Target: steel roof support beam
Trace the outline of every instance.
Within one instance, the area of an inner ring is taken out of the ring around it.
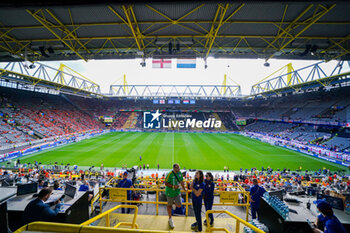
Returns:
[[[229,20],[225,23],[230,24],[259,24],[284,25],[288,25],[292,23],[291,21],[283,21],[285,22],[277,21],[254,21],[234,20]],[[102,22],[100,23],[86,23],[74,24],[74,26],[79,27],[85,27],[106,26],[115,26],[124,25],[128,26],[126,22]],[[0,26],[0,30],[7,30],[11,29],[11,30],[34,29],[44,29],[45,27],[41,25],[30,25],[26,26],[23,25],[19,26]],[[315,25],[349,25],[350,21],[323,21],[321,22],[316,22]],[[204,20],[181,20],[181,24],[212,24],[212,21]],[[170,21],[141,21],[137,23],[140,25],[157,24],[168,24]],[[296,22],[295,25],[304,25],[308,23],[302,22]],[[64,24],[65,27],[69,27],[73,25],[70,24]],[[52,27],[55,28],[60,28],[59,24]]]
[[[289,32],[294,29],[293,27],[301,17],[309,11],[313,6],[313,4],[311,4],[299,14],[285,29],[283,29],[281,33],[277,34],[277,35],[274,39],[264,50],[264,53],[269,47],[270,49],[270,44],[273,44],[283,36],[284,34]]]
[[[1,32],[0,30],[0,39],[2,39],[4,43],[7,47],[0,45],[0,49],[1,48],[10,53],[18,56],[24,59],[26,59],[21,53],[22,50],[27,47],[30,43],[31,42],[23,42],[23,43],[19,41],[15,38],[7,34],[9,33],[13,30],[11,29],[10,29],[5,32]],[[13,44],[17,45],[17,49],[11,48],[13,47],[9,44],[11,43],[15,43]],[[28,50],[35,54],[39,54],[29,48],[28,49]],[[4,39],[7,38],[8,40]],[[24,43],[26,44],[23,44]]]
[[[334,4],[328,8],[324,8],[323,6],[323,10],[310,18],[312,19],[310,23],[308,24],[294,36],[290,38],[290,40],[285,43],[280,47],[279,51],[283,49],[288,45],[300,35],[304,32],[310,27],[317,21],[321,18],[336,6],[336,4]],[[273,54],[266,60],[268,60],[274,56],[274,54]]]
[[[202,4],[188,12],[187,13],[176,20],[174,20],[162,13],[157,10],[149,5],[146,5],[146,8],[147,7],[154,12],[167,19],[169,24],[156,30],[149,33],[147,34],[152,34],[159,31],[164,29],[172,25],[178,25],[186,29],[201,35],[202,33],[194,29],[190,28],[187,26],[182,25],[182,20],[198,10],[206,4]],[[160,23],[156,21],[151,23],[153,24],[151,25],[142,32],[143,33],[145,33],[148,29],[154,25]]]
[[[186,34],[184,35],[144,35],[144,39],[164,39],[187,38],[195,38],[193,39],[202,38],[207,38],[207,35],[190,35]],[[267,39],[271,39],[275,38],[275,35],[263,35],[265,36],[257,35],[243,35],[239,34],[235,35],[229,35],[225,34],[227,35],[217,35],[216,38],[237,38],[239,39],[243,37],[247,39],[259,39],[263,38]],[[128,36],[112,36],[90,37],[79,37],[80,40],[105,40],[110,39],[114,40],[131,39],[135,38],[132,35]],[[322,40],[327,40],[331,39],[336,40],[342,40],[346,38],[347,37],[335,36],[329,36],[331,37],[323,36],[298,36],[298,38],[296,39],[313,40],[317,39]],[[42,42],[61,41],[61,38],[39,38],[37,39],[21,39],[17,41],[21,43],[30,42]]]
[[[63,38],[56,33],[53,29],[52,26],[53,24],[44,18],[44,14],[43,10],[42,9],[35,12],[29,11],[31,10],[26,10],[27,12],[39,22],[48,30],[55,36],[71,50],[76,53],[77,57],[78,56],[85,61],[87,61],[73,46],[73,45],[68,43],[66,40],[70,41],[69,37],[73,38],[77,43],[81,45],[89,54],[90,52],[79,40],[79,38],[75,37],[75,35],[69,30],[48,10],[46,10],[50,15],[53,18],[63,27],[59,29],[67,35]],[[39,16],[38,13],[41,12],[43,16],[43,17]],[[75,30],[79,29],[77,27]]]
[[[132,6],[127,6],[123,5],[122,8],[127,19],[128,25],[136,42],[137,46],[140,51],[144,50],[145,46],[143,40],[143,36],[140,31],[139,27],[137,23],[136,17],[133,10]],[[132,16],[135,26],[135,30],[134,27],[131,20],[131,16]]]
[[[235,10],[224,20],[225,15],[229,6],[229,4],[226,4],[224,8],[221,4],[217,4],[219,5],[219,7],[214,18],[214,19],[211,30],[210,31],[207,35],[207,40],[205,45],[206,49],[209,42],[209,46],[206,53],[205,58],[207,58],[208,57],[211,50],[213,44],[222,25],[226,22],[241,9],[244,5],[245,4],[242,4]],[[221,6],[220,13],[220,19],[218,24],[216,28],[217,29],[214,29],[215,25],[215,22],[217,18],[219,9]]]

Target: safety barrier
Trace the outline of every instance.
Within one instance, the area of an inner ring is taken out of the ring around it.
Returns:
[[[136,229],[116,228],[112,228],[96,226],[92,226],[84,225],[84,226],[76,224],[57,223],[45,222],[34,222],[23,226],[15,231],[15,233],[20,233],[25,231],[40,232],[49,232],[72,233],[112,233],[128,233],[132,232],[141,233],[169,233],[169,231],[154,230]],[[181,232],[172,231],[172,233],[179,233]]]
[[[99,201],[100,196],[100,192],[99,192],[92,198],[91,203],[91,212],[92,214],[95,209],[94,208],[94,204],[98,199]],[[114,179],[110,179],[105,185],[107,186],[110,185],[113,180]]]
[[[138,208],[137,206],[125,205],[119,205],[112,208],[107,211],[102,213],[95,217],[86,221],[79,225],[83,226],[88,225],[106,216],[106,227],[110,227],[110,213],[120,208],[130,208],[135,209],[134,215],[132,223],[123,222],[119,222],[118,224],[113,227],[116,228],[117,228],[122,225],[131,226],[132,229],[136,228],[136,229],[140,228],[138,226],[138,224],[136,224],[136,220],[138,212]]]
[[[100,187],[99,192],[100,209],[102,213],[102,208],[103,202],[116,202],[131,203],[135,204],[139,203],[148,204],[156,204],[156,215],[160,214],[159,213],[159,205],[167,205],[167,202],[163,202],[159,201],[159,192],[165,192],[165,189],[157,188],[118,188],[104,187]],[[245,191],[239,184],[237,187],[240,191],[214,191],[220,195],[221,203],[214,203],[213,206],[241,206],[246,207],[246,220],[248,220],[249,211],[250,203],[249,205],[250,200],[250,196],[249,192]],[[152,191],[156,193],[156,201],[145,201],[139,200],[138,201],[132,200],[127,200],[127,191]],[[185,215],[188,216],[188,207],[193,204],[189,200],[189,194],[192,192],[189,190],[187,191],[181,190],[182,193],[185,193],[186,197],[185,202],[181,204],[185,205],[186,209]],[[109,199],[104,199],[102,195],[104,190],[108,190],[109,194]],[[242,199],[246,201],[245,203],[238,203],[239,195],[242,195]]]
[[[230,231],[225,228],[215,228],[211,226],[210,226],[209,222],[210,224],[209,214],[218,213],[224,213],[228,215],[236,220],[236,231],[234,232],[239,233],[240,231],[240,226],[241,222],[243,224],[257,233],[266,233],[260,229],[259,229],[248,222],[229,212],[230,211],[222,210],[210,210],[206,211],[206,220],[208,224],[207,225],[207,231],[211,232],[216,231],[224,231],[228,233]]]

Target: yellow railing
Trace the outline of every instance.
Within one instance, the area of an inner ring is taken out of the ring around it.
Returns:
[[[94,203],[98,200],[100,196],[100,192],[98,192],[93,198],[91,201],[91,213],[93,213],[94,209]],[[105,185],[110,185],[110,184],[113,180],[114,179],[110,179]]]
[[[251,229],[257,233],[265,233],[263,230],[259,229],[248,222],[242,219],[228,211],[224,210],[210,210],[206,211],[206,220],[208,224],[207,225],[207,231],[211,232],[216,231],[224,231],[228,233],[230,231],[225,228],[217,228],[211,227],[209,223],[210,223],[209,214],[218,213],[224,213],[228,215],[236,220],[236,231],[234,232],[238,233],[241,232],[240,229],[240,225],[241,223]]]
[[[133,205],[119,205],[112,208],[107,211],[102,213],[97,216],[86,221],[79,225],[84,226],[85,226],[90,224],[104,217],[106,217],[106,227],[110,227],[110,213],[120,208],[130,208],[135,209],[134,215],[132,223],[124,222],[120,222],[112,228],[117,228],[121,225],[131,226],[132,229],[136,228],[137,229],[139,228],[137,224],[136,225],[136,220],[138,212],[138,207]]]
[[[72,233],[109,233],[113,232],[120,233],[142,232],[143,233],[169,233],[169,231],[151,230],[137,229],[115,228],[111,228],[96,226],[83,226],[76,224],[57,223],[45,222],[34,222],[23,226],[15,231],[15,233],[20,233],[24,231],[45,232],[49,232]],[[172,231],[172,233],[177,233],[176,231]]]
[[[115,202],[132,203],[136,204],[138,203],[151,204],[155,204],[156,206],[156,215],[160,214],[159,213],[159,205],[167,205],[167,202],[163,202],[159,201],[159,192],[165,192],[165,189],[153,188],[112,188],[100,187],[99,193],[100,209],[101,213],[102,211],[102,203],[105,202]],[[156,193],[156,201],[146,201],[138,200],[140,201],[121,199],[117,200],[113,199],[104,199],[102,198],[102,194],[103,190],[118,190],[125,191],[129,190],[134,191],[155,191]],[[238,195],[241,194],[246,201],[246,203],[232,203],[228,202],[222,203],[214,203],[213,206],[241,206],[246,207],[246,220],[248,220],[249,210],[250,204],[250,196],[249,192],[245,191],[242,187],[238,186],[239,191],[227,191],[232,193],[233,192]],[[193,204],[189,201],[189,195],[191,192],[190,190],[186,191],[181,190],[181,192],[186,194],[186,197],[185,202],[181,203],[186,206],[186,216],[188,216],[188,207]],[[220,194],[222,193],[226,193],[226,191],[215,191],[215,192]]]

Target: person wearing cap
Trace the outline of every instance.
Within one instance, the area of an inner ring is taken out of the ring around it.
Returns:
[[[258,183],[257,179],[253,179],[253,185],[250,189],[250,193],[251,199],[250,198],[251,209],[252,219],[256,219],[256,215],[258,214],[259,216],[260,199],[266,191],[263,187],[259,186]]]
[[[118,183],[117,187],[120,188],[134,188],[131,180],[126,177],[128,177],[128,173],[126,170],[123,174],[123,179]],[[132,192],[131,190],[127,190],[127,200],[131,200],[131,192]],[[123,207],[122,209],[122,213],[125,213],[125,209]],[[127,208],[127,213],[130,213],[130,208]],[[125,204],[123,203],[122,203],[120,204]],[[129,202],[128,204],[130,204]]]
[[[330,204],[323,200],[319,200],[315,203],[317,204],[317,208],[321,214],[318,216],[316,221],[315,228],[312,230],[316,233],[346,233],[346,231],[344,227],[340,222],[336,216],[334,214],[332,208]]]

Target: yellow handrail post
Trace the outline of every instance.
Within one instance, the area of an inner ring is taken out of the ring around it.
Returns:
[[[138,212],[138,208],[136,205],[136,207],[133,219],[132,224],[132,229],[136,228],[137,229],[138,229],[138,225],[136,224],[136,220]]]
[[[247,198],[246,213],[246,221],[248,221],[249,214],[250,200],[250,194],[248,194],[250,193],[246,194]]]
[[[106,227],[110,227],[110,215],[109,212],[106,216]]]
[[[238,221],[236,221],[236,233],[239,233],[240,231],[240,222]]]
[[[156,192],[156,204],[157,202],[156,207],[156,214],[158,217],[159,211],[158,213],[159,209],[159,203],[158,205],[159,200],[158,189]]]
[[[100,186],[99,191],[100,196],[99,194],[100,208],[100,213],[102,213],[103,212],[102,207],[102,190],[101,192],[102,188]]]
[[[246,226],[253,230],[254,232],[259,233],[265,233],[264,231],[258,228],[246,221],[242,219],[237,216],[226,210],[208,210],[207,212],[206,210],[206,215],[207,223],[209,223],[209,214],[212,213],[224,213],[233,218],[237,221],[236,224],[236,233],[239,233],[240,231],[240,225],[241,223]],[[207,230],[211,232],[214,231],[220,231],[218,230],[229,232],[226,228],[218,228],[210,227],[210,223],[207,228]]]
[[[188,199],[188,193],[186,190],[186,216],[188,216],[188,204],[189,206]]]

